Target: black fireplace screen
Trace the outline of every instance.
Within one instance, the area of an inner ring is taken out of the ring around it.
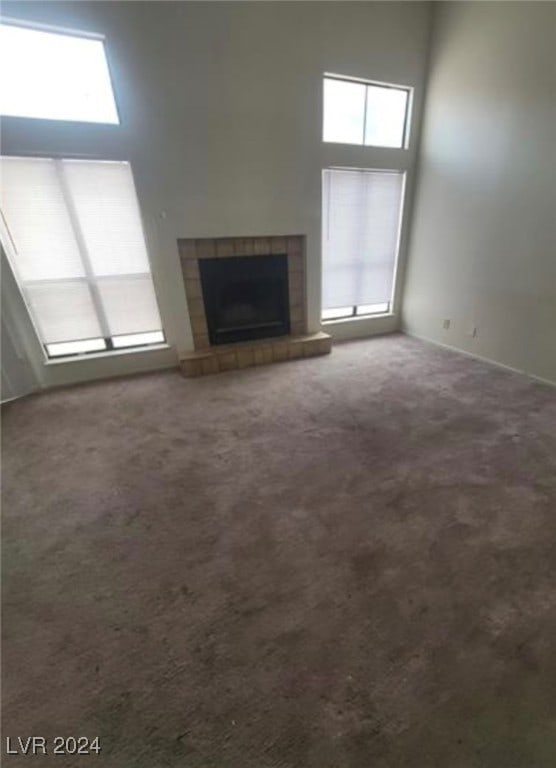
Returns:
[[[248,257],[243,256],[199,260],[204,303],[210,341],[214,345],[284,335],[290,333],[287,254],[273,254],[264,256]]]

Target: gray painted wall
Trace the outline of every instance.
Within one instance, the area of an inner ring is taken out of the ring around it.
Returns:
[[[14,311],[13,298],[18,295],[17,287],[5,260],[5,255],[0,248],[1,278],[0,344],[1,372],[1,383],[0,396],[1,402],[12,400],[35,391],[38,387],[38,383],[25,350]]]
[[[4,118],[2,122],[2,152],[14,153],[74,154],[131,160],[151,248],[153,272],[167,337],[174,349],[77,362],[46,364],[28,323],[26,341],[43,386],[176,364],[178,352],[193,348],[176,245],[177,237],[306,234],[308,246],[308,314],[311,330],[319,327],[320,303],[321,171],[329,165],[412,168],[416,150],[426,64],[430,8],[428,3],[262,2],[24,3],[4,2],[4,15],[105,34],[122,124],[120,128]],[[415,87],[410,150],[403,151],[321,144],[322,107],[322,75],[328,71]],[[355,334],[397,328],[397,316],[386,321],[355,321]],[[411,201],[412,178],[410,172],[407,187]],[[346,325],[337,332],[346,335]]]
[[[556,7],[555,3],[520,2],[472,3],[450,2],[435,5],[431,59],[408,265],[403,304],[403,327],[411,333],[481,356],[556,382],[556,64]],[[443,319],[450,319],[450,329],[443,330]]]

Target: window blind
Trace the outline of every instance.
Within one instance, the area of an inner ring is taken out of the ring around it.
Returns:
[[[386,303],[392,300],[398,244],[404,183],[404,172],[331,169],[323,172],[323,290],[322,305],[324,310],[345,307]]]
[[[1,161],[1,231],[2,239],[38,332],[44,345],[95,339],[110,340],[113,336],[160,332],[162,328],[150,270],[131,170],[129,163],[3,157]]]

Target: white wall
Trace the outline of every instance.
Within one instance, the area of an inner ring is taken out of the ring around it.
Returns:
[[[412,333],[429,338],[556,382],[556,65],[556,4],[521,2],[466,3],[450,2],[435,5],[430,69],[403,309],[403,328]],[[451,319],[450,330],[442,330],[442,320]],[[478,336],[468,335],[475,326]]]
[[[14,300],[17,296],[17,287],[10,271],[7,267],[4,253],[0,250],[0,257],[2,274],[1,289],[0,331],[1,365],[1,378],[0,401],[5,402],[29,394],[38,388],[38,383],[24,346],[14,311]]]
[[[321,169],[331,164],[361,167],[412,167],[421,110],[430,8],[428,3],[262,2],[20,3],[4,2],[3,15],[105,34],[122,123],[122,127],[66,125],[60,123],[4,118],[1,149],[5,153],[75,154],[130,159],[151,244],[153,271],[171,351],[44,366],[32,332],[26,335],[31,354],[39,355],[39,371],[43,386],[175,363],[179,352],[193,347],[176,244],[177,237],[230,236],[295,233],[308,235],[308,318],[312,330],[319,328],[320,302],[320,255]],[[326,71],[415,86],[411,147],[406,152],[321,144],[322,99],[322,74]],[[372,321],[358,321],[356,333],[373,331]],[[393,317],[387,330],[397,327],[398,319]],[[412,175],[407,180],[411,202]]]

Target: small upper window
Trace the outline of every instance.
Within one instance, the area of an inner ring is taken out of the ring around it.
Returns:
[[[0,26],[0,70],[4,73],[0,95],[0,114],[7,116],[115,124],[119,122],[103,41],[99,38],[71,33],[63,33],[3,22]]]
[[[407,146],[411,89],[325,75],[324,83],[323,141],[328,142],[397,148],[403,148]]]

